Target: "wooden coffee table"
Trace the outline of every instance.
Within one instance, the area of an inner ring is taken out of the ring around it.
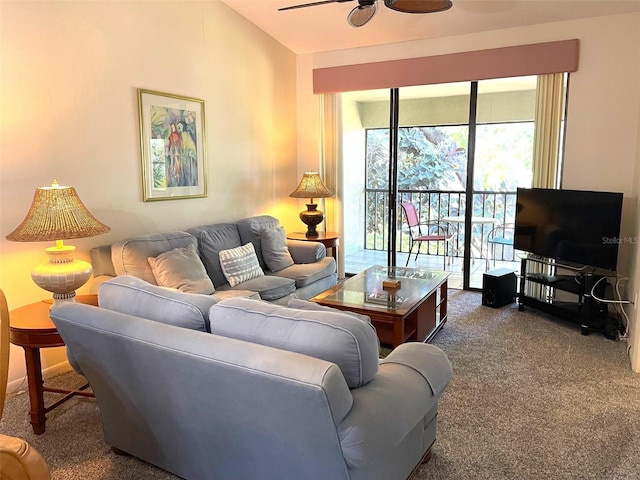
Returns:
[[[447,280],[450,273],[405,267],[373,266],[311,299],[314,303],[368,315],[376,328],[381,343],[395,347],[407,341],[429,342],[443,326],[447,318]],[[389,279],[400,280],[400,289],[383,289],[383,281]]]

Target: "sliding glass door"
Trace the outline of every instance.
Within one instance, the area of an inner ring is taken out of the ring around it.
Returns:
[[[478,81],[476,99],[472,182],[469,187],[471,213],[466,220],[471,223],[468,228],[470,237],[468,261],[469,265],[465,288],[481,288],[483,274],[488,270],[504,267],[513,270],[519,270],[519,260],[512,246],[517,187],[531,187],[534,137],[534,125],[536,90],[536,76]]]
[[[344,219],[345,273],[356,273],[374,264],[394,264],[450,271],[450,285],[460,288],[481,288],[483,272],[498,267],[518,268],[518,260],[508,242],[509,230],[515,214],[515,191],[518,186],[531,186],[536,77],[515,78],[348,93],[342,94],[342,164],[344,183]],[[422,221],[442,221],[452,227],[454,239],[445,252],[443,244],[422,244],[417,257],[417,244],[412,247],[405,215],[400,207],[405,201],[415,206]],[[507,243],[496,245],[497,237],[507,238]]]
[[[465,210],[467,177],[469,160],[468,151],[469,128],[470,82],[399,88],[398,155],[398,204],[409,203],[415,207],[421,222],[435,225],[421,228],[422,233],[433,233],[453,236],[453,242],[423,242],[419,244],[412,244],[406,215],[400,210],[397,220],[398,241],[395,246],[400,264],[437,270],[446,270],[451,273],[450,284],[461,288],[463,276],[462,262],[465,250],[463,239],[459,234],[461,225],[446,222],[445,217],[459,216]]]
[[[443,247],[435,244],[421,247],[436,250],[433,255],[419,255],[420,260],[434,265],[415,264],[416,244],[410,261],[409,256],[411,246],[405,218],[400,207],[403,202],[414,202],[422,219],[433,219],[461,210],[460,206],[465,200],[467,158],[466,147],[468,136],[469,82],[456,84],[408,87],[402,89],[350,92],[342,95],[342,148],[344,188],[344,219],[345,273],[356,273],[376,263],[443,268]],[[449,262],[457,262],[460,286],[463,250],[459,249]],[[448,98],[449,106],[443,105],[443,98]]]
[[[346,275],[358,273],[375,264],[386,265],[389,239],[388,231],[389,207],[389,137],[390,93],[388,89],[370,91],[352,92],[341,95],[341,127],[342,136],[340,153],[343,183],[343,246],[345,254],[345,271]]]

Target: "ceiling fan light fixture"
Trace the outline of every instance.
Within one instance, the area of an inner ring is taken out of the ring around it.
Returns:
[[[384,0],[385,5],[389,8],[398,11],[406,13],[430,13],[444,11],[452,7],[452,0]]]
[[[347,19],[349,24],[353,27],[360,27],[364,25],[370,21],[375,15],[377,11],[377,2],[373,1],[361,0],[359,5],[354,8],[348,15]]]

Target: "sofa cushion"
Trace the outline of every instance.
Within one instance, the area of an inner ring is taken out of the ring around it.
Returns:
[[[213,284],[207,273],[194,245],[189,245],[184,248],[176,248],[161,254],[156,257],[149,257],[148,260],[155,278],[158,285],[165,287],[175,288],[183,292],[209,295],[215,292]]]
[[[295,263],[314,263],[321,260],[327,256],[326,248],[322,243],[314,241],[291,240],[287,238],[287,245],[290,253]]]
[[[286,278],[294,279],[297,289],[313,283],[320,279],[327,277],[331,275],[336,275],[336,263],[334,257],[326,257],[315,263],[301,264],[294,264],[286,268],[275,273],[275,275]]]
[[[120,276],[103,283],[100,287],[98,293],[98,302],[100,307],[119,312],[156,321],[163,323],[201,331],[209,331],[208,310],[219,300],[212,296],[193,294],[172,290],[154,285],[132,276]]]
[[[209,314],[212,333],[295,352],[330,361],[339,366],[350,388],[356,388],[370,382],[378,371],[379,343],[375,330],[371,324],[342,312],[314,311],[295,309],[243,298],[235,298],[222,301],[211,307]]]
[[[238,221],[237,224],[238,231],[243,245],[249,242],[253,243],[258,259],[262,268],[266,270],[268,268],[264,260],[262,252],[261,240],[262,232],[266,229],[278,228],[280,222],[274,217],[267,215],[260,215],[243,219]]]
[[[220,264],[219,256],[219,252],[241,246],[242,244],[236,224],[222,223],[224,224],[215,224],[196,227],[189,229],[188,232],[197,238],[199,251],[202,260],[209,275],[212,280],[215,287],[221,286],[227,283],[227,279],[225,277]]]
[[[259,293],[261,300],[272,301],[282,298],[296,291],[295,282],[291,279],[283,278],[271,275],[263,275],[243,282],[232,288],[233,289],[237,289],[250,290]]]
[[[233,287],[248,280],[265,275],[259,264],[252,242],[245,245],[227,250],[220,251],[219,256],[222,270],[230,286]]]
[[[219,301],[229,298],[241,297],[250,298],[257,300],[261,300],[260,294],[258,292],[249,290],[244,290],[240,288],[230,289],[224,289],[216,290],[215,294],[211,296]]]
[[[267,228],[262,231],[261,236],[261,245],[262,255],[266,265],[271,272],[277,272],[294,264],[294,262],[288,248],[285,231],[283,227]]]
[[[293,308],[304,310],[317,311],[337,312],[341,312],[352,316],[366,322],[371,323],[371,318],[366,315],[339,309],[327,306],[321,305],[317,303],[302,299],[300,299],[294,296],[288,300],[288,307]]]
[[[189,245],[197,246],[195,237],[186,232],[180,231],[174,232],[151,234],[132,237],[115,242],[111,248],[112,259],[115,271],[117,275],[129,275],[137,277],[150,283],[155,285],[156,281],[148,261],[148,257],[155,257],[174,248],[185,247]]]

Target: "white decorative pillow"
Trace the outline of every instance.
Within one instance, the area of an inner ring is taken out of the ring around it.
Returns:
[[[233,287],[248,280],[259,277],[264,275],[257,258],[253,244],[250,242],[243,246],[221,251],[219,253],[219,260],[224,274],[231,287]]]
[[[267,228],[262,230],[261,235],[261,248],[263,258],[268,268],[273,272],[277,272],[294,264],[294,262],[287,246],[285,230],[282,226],[275,228]]]
[[[183,292],[209,295],[215,292],[213,284],[207,273],[194,245],[188,245],[187,247],[181,248],[175,248],[156,257],[148,257],[148,262],[158,285],[164,287],[175,288]]]

